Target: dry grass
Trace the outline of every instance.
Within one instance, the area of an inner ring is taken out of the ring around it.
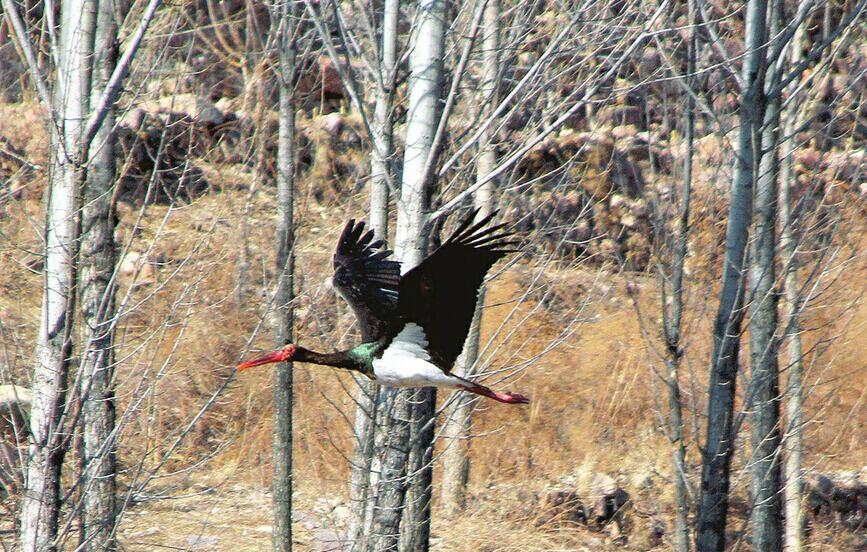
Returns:
[[[141,473],[166,460],[164,470],[182,469],[215,454],[210,461],[177,476],[159,480],[145,492],[156,495],[181,495],[213,489],[188,499],[147,502],[128,510],[121,535],[129,550],[154,550],[156,545],[208,549],[261,550],[268,548],[272,378],[268,370],[252,371],[233,381],[197,424],[181,447],[168,450],[178,433],[232,374],[250,334],[264,320],[253,347],[270,348],[274,330],[265,305],[272,290],[274,195],[267,187],[254,196],[250,219],[251,263],[247,300],[238,306],[233,299],[240,244],[237,238],[251,175],[241,169],[205,166],[206,173],[221,191],[172,210],[164,206],[149,206],[138,229],[133,227],[139,211],[124,207],[117,238],[131,250],[161,262],[141,273],[123,272],[119,297],[128,297],[119,332],[118,396],[121,409],[136,408],[124,432],[119,453],[125,484],[141,480]],[[629,549],[652,549],[651,528],[670,519],[669,451],[655,410],[665,391],[652,373],[658,363],[649,351],[625,288],[628,281],[638,286],[640,308],[652,338],[658,329],[656,283],[652,276],[600,271],[598,266],[548,269],[543,279],[558,292],[541,301],[544,287],[516,306],[536,270],[531,261],[517,264],[490,285],[482,333],[490,368],[527,366],[501,382],[496,374],[488,383],[526,393],[534,400],[528,408],[517,408],[488,402],[478,403],[471,451],[470,511],[456,520],[436,514],[432,537],[436,550],[597,550],[617,546],[609,534],[542,524],[526,512],[548,486],[567,482],[583,493],[594,473],[608,473],[633,496],[635,510],[629,514]],[[867,455],[865,414],[867,308],[860,299],[867,270],[857,257],[821,295],[806,317],[808,357],[806,465],[811,471],[860,470]],[[353,412],[352,378],[329,369],[302,365],[295,369],[295,452],[297,508],[322,517],[322,496],[335,505],[345,500]],[[301,186],[297,251],[299,340],[313,347],[337,347],[353,342],[352,316],[327,287],[332,246],[345,218],[363,215],[361,199],[353,196],[338,208],[318,206],[305,184]],[[41,182],[37,180],[21,201],[6,205],[0,218],[0,318],[4,328],[2,353],[18,383],[27,383],[32,345],[38,323],[40,274],[28,267],[39,247]],[[711,252],[697,251],[690,263],[692,277],[687,328],[688,349],[683,380],[687,406],[687,430],[702,429],[715,288],[708,264],[720,262]],[[816,550],[844,549],[848,545],[828,529],[811,541]],[[581,323],[555,348],[540,356],[577,311]],[[314,530],[299,522],[297,532],[301,549],[314,543]],[[713,219],[707,220],[697,244],[715,244]],[[689,468],[696,475],[699,457],[691,437]],[[23,145],[35,159],[42,155],[33,140]],[[735,495],[743,498],[747,479],[737,478]],[[734,468],[742,469],[746,454],[737,455]],[[863,236],[862,223],[851,230]]]

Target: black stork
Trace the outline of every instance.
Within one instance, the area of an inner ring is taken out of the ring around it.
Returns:
[[[259,358],[239,364],[238,371],[266,364],[293,361],[323,365],[359,372],[382,385],[397,387],[421,387],[430,386],[468,391],[504,403],[528,404],[528,399],[520,394],[496,391],[450,373],[456,359],[461,351],[471,323],[480,286],[487,272],[496,261],[513,251],[506,248],[515,242],[507,240],[512,234],[503,230],[505,223],[487,227],[495,212],[474,223],[476,210],[467,216],[447,241],[417,266],[401,276],[399,262],[388,259],[392,252],[385,249],[382,240],[373,241],[374,231],[364,232],[364,223],[350,220],[342,231],[333,260],[335,272],[333,278],[334,287],[352,307],[360,326],[362,343],[350,349],[331,353],[320,353],[292,344]]]

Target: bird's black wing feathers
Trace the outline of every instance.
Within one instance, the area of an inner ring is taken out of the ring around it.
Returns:
[[[379,339],[385,332],[394,316],[397,303],[400,274],[400,266],[398,262],[388,259],[392,252],[384,248],[384,242],[380,240],[374,241],[374,231],[364,232],[364,223],[350,220],[345,227],[338,242],[337,248],[333,258],[334,268],[333,285],[351,306],[358,320],[363,342],[370,342]]]
[[[509,248],[516,243],[507,239],[513,234],[501,230],[507,225],[501,224],[486,227],[496,213],[492,213],[477,222],[473,222],[478,211],[474,211],[465,218],[447,241],[424,261],[401,278],[399,290],[398,313],[404,321],[417,323],[423,328],[429,343],[428,349],[434,361],[443,369],[450,370],[461,351],[473,317],[479,289],[487,272],[496,261],[515,250]]]

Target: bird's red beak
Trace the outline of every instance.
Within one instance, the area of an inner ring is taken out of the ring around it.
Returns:
[[[272,363],[286,362],[286,361],[291,360],[295,353],[295,345],[289,345],[289,346],[261,357],[239,364],[236,370],[240,371],[259,366]]]

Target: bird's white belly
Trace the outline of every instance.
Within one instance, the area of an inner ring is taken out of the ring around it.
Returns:
[[[373,361],[374,373],[377,381],[384,385],[396,387],[424,387],[431,386],[435,387],[454,388],[461,384],[466,384],[461,379],[447,374],[435,365],[424,359],[402,356],[398,358],[381,358]]]

